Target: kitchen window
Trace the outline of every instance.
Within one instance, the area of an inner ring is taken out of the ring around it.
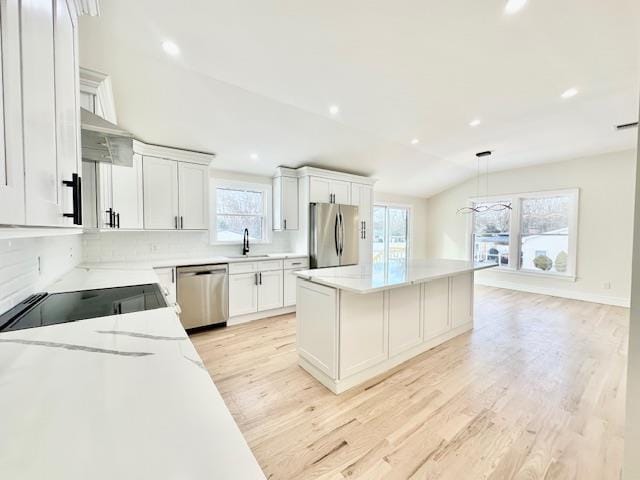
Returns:
[[[477,263],[497,263],[502,270],[575,279],[577,247],[578,193],[577,189],[549,192],[539,192],[509,195],[478,201],[472,200],[471,205],[489,207],[482,213],[473,213],[472,218],[471,235],[472,257]],[[497,204],[510,204],[512,209],[499,209]]]
[[[374,271],[391,275],[404,275],[409,254],[410,208],[405,206],[383,205],[375,205],[373,211],[373,265]]]
[[[242,243],[245,228],[249,230],[249,240],[256,243],[265,243],[270,241],[270,186],[262,184],[254,184],[235,182],[223,182],[218,180],[213,182],[211,201],[211,242],[218,244],[238,244]]]

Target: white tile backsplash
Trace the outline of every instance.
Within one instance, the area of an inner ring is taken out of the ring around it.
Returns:
[[[139,261],[175,258],[190,258],[212,256],[238,255],[242,253],[242,245],[210,245],[208,232],[189,232],[185,231],[165,232],[127,232],[122,230],[113,232],[87,233],[82,236],[84,262]],[[290,232],[273,232],[272,242],[268,244],[250,244],[251,253],[285,253],[291,251]]]
[[[13,239],[7,240],[0,240],[0,314],[9,309],[33,293],[44,290],[51,283],[75,267],[82,260],[82,241],[80,235]]]

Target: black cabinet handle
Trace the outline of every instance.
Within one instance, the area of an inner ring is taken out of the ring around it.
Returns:
[[[184,228],[183,223],[184,223],[183,220],[183,216],[180,216],[180,229],[183,229]]]
[[[175,229],[178,229],[178,217],[176,216],[174,216],[174,225]]]
[[[120,229],[120,215],[118,212],[116,215],[116,228]]]
[[[111,207],[110,208],[106,210],[106,212],[108,216],[108,222],[107,226],[110,228],[113,228],[113,211]]]
[[[255,273],[254,276],[254,280],[256,287],[258,284],[258,273]]]
[[[63,217],[73,218],[73,225],[82,225],[82,200],[81,181],[81,177],[76,173],[72,173],[72,180],[63,180],[63,185],[72,188],[72,193],[73,213],[63,213]]]
[[[259,284],[262,285],[262,272],[260,272],[259,275]]]
[[[287,221],[288,220],[284,219],[284,230],[286,230],[287,226]]]

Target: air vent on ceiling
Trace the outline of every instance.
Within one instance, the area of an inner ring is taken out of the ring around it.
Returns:
[[[634,122],[630,123],[622,124],[616,126],[615,128],[618,130],[624,130],[638,127],[638,122]]]

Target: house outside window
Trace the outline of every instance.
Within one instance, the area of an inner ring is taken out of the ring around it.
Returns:
[[[564,277],[575,279],[576,269],[578,214],[579,193],[578,189],[558,191],[526,193],[500,196],[494,198],[469,201],[473,206],[511,203],[512,209],[494,210],[489,209],[481,214],[473,213],[471,221],[471,256],[476,263],[498,263],[498,268],[508,271]]]
[[[270,206],[271,198],[270,186],[265,184],[256,184],[240,182],[227,182],[215,179],[212,183],[211,208],[211,243],[220,244],[237,244],[242,243],[245,229],[249,232],[250,241],[256,243],[269,243],[271,236],[271,226]]]

